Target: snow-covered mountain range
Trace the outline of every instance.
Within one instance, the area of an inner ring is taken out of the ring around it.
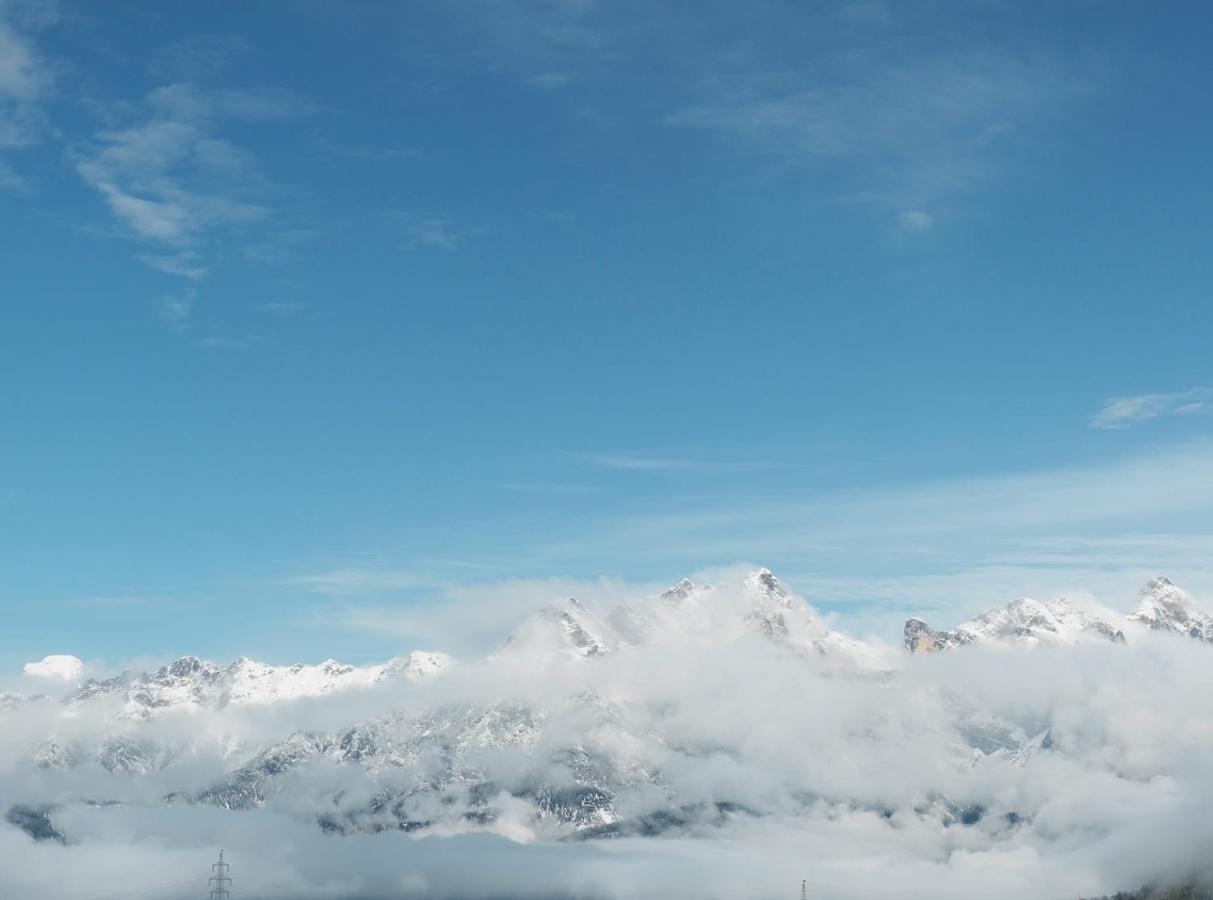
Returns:
[[[998,641],[1015,641],[1027,643],[1068,644],[1091,638],[1125,643],[1124,633],[1109,621],[1086,612],[1064,598],[1043,602],[1020,597],[1003,607],[990,610],[949,630],[937,632],[920,619],[914,618],[907,620],[904,631],[905,647],[913,653],[933,652],[979,642]]]
[[[1165,577],[1155,576],[1141,588],[1138,605],[1122,618],[1084,609],[1063,597],[1043,602],[1025,598],[1017,599],[1000,608],[990,610],[949,630],[936,631],[920,618],[907,619],[904,629],[904,646],[912,653],[936,652],[975,643],[994,642],[1064,645],[1086,640],[1099,640],[1125,644],[1125,630],[1143,626],[1152,630],[1183,635],[1213,643],[1213,617],[1201,610],[1189,596]]]
[[[723,585],[698,585],[687,579],[654,596],[629,599],[601,610],[569,597],[524,620],[488,659],[458,663],[443,653],[418,651],[375,665],[270,665],[243,658],[224,666],[187,656],[155,670],[84,679],[83,665],[72,657],[49,657],[25,670],[46,685],[41,693],[0,695],[0,713],[11,726],[0,755],[12,772],[36,771],[38,785],[97,778],[88,802],[148,802],[238,810],[270,807],[312,820],[329,833],[394,830],[431,835],[486,830],[525,840],[690,833],[742,817],[810,810],[824,804],[879,813],[888,802],[846,781],[847,759],[834,759],[835,774],[823,780],[804,774],[804,752],[771,756],[787,728],[807,750],[834,730],[856,746],[905,746],[887,758],[912,755],[932,784],[907,797],[908,815],[949,827],[985,821],[991,801],[965,798],[959,788],[972,773],[1024,767],[1067,746],[1046,715],[1000,710],[968,695],[964,683],[915,688],[914,659],[840,634],[765,568]],[[915,618],[906,623],[905,646],[913,654],[995,643],[1022,650],[1090,641],[1132,645],[1162,631],[1211,641],[1213,620],[1165,577],[1144,586],[1137,607],[1123,619],[1064,600],[1017,600],[942,632]],[[731,767],[769,784],[758,797],[728,788]],[[31,796],[13,821],[48,822],[54,807]],[[1028,814],[1019,806],[1007,806],[1000,829]],[[54,684],[68,689],[54,700]]]
[[[330,659],[318,665],[273,666],[242,657],[225,667],[193,657],[183,657],[153,672],[127,672],[101,680],[87,679],[64,699],[68,704],[79,704],[104,695],[123,698],[125,716],[147,716],[157,711],[196,707],[221,708],[231,704],[266,704],[284,700],[321,696],[337,691],[375,686],[397,678],[420,679],[440,674],[452,664],[451,658],[443,653],[416,651],[381,664],[363,667],[342,664]]]

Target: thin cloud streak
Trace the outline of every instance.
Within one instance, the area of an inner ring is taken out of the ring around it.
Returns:
[[[407,246],[418,248],[427,248],[448,251],[455,251],[461,248],[471,232],[459,228],[444,216],[402,212],[389,215],[389,219],[394,223]]]
[[[888,43],[869,43],[821,54],[794,76],[744,68],[725,93],[712,78],[710,92],[700,101],[673,109],[664,120],[668,126],[730,135],[766,158],[848,166],[839,183],[851,185],[849,197],[883,208],[905,231],[928,231],[938,218],[935,208],[982,185],[1003,170],[997,144],[1012,134],[1021,135],[1058,109],[1091,92],[1099,81],[1097,66],[1042,56],[1023,56],[990,46],[933,46],[894,40]]]
[[[682,575],[668,568],[679,561],[689,569],[726,560],[744,559],[767,565],[810,589],[829,584],[829,600],[895,599],[900,586],[921,579],[877,625],[887,633],[901,624],[896,619],[907,607],[929,601],[971,613],[980,611],[980,604],[1032,590],[1052,592],[1089,581],[1107,591],[1133,591],[1144,577],[1159,571],[1213,589],[1206,548],[1207,511],[1213,507],[1213,444],[1198,442],[1097,466],[867,490],[829,493],[794,500],[742,500],[677,504],[667,498],[659,510],[612,518],[576,536],[535,546],[530,558],[532,568],[620,567]],[[1134,536],[1183,534],[1186,539],[1166,547]],[[954,588],[932,599],[929,579],[951,579]],[[995,568],[1001,574],[983,590],[980,580]],[[1120,540],[1126,557],[1117,565],[1114,543]],[[1123,548],[1136,539],[1132,556]]]
[[[754,460],[710,460],[646,455],[623,452],[609,453],[577,454],[578,458],[602,467],[624,471],[679,472],[706,474],[723,474],[772,469],[795,468],[793,464]]]
[[[344,567],[329,571],[292,577],[283,580],[287,585],[304,587],[309,590],[337,596],[349,596],[370,592],[391,591],[427,587],[435,583],[433,577],[410,571],[373,569],[354,567]]]
[[[1089,417],[1089,428],[1104,430],[1123,430],[1161,417],[1189,415],[1206,411],[1213,400],[1213,388],[1197,387],[1183,392],[1146,394],[1109,398],[1102,407]]]
[[[263,335],[251,334],[249,335],[227,336],[212,336],[201,339],[197,342],[197,346],[203,349],[235,351],[246,351],[255,349],[269,342],[268,338]]]
[[[165,597],[157,596],[127,595],[93,595],[74,599],[68,602],[72,605],[85,606],[117,607],[126,606],[141,605],[149,603],[163,601]]]
[[[193,310],[193,292],[189,291],[182,295],[176,296],[165,296],[158,301],[156,314],[174,333],[181,334],[189,327]]]
[[[29,33],[31,29],[49,24],[53,16],[27,17],[26,28],[18,29],[5,4],[0,4],[0,151],[31,147],[43,139],[48,130],[48,120],[42,105],[51,92],[54,84],[54,66],[41,55]],[[0,158],[0,186],[23,194],[31,190],[31,181],[14,168],[9,161]]]
[[[1082,524],[1129,522],[1141,517],[1200,511],[1213,507],[1213,444],[1198,442],[1151,454],[1126,458],[1109,464],[1014,475],[946,481],[881,490],[826,494],[802,502],[766,501],[743,506],[705,507],[674,514],[645,515],[617,521],[606,531],[617,538],[637,536],[644,546],[668,546],[662,539],[706,535],[730,525],[742,526],[751,535],[745,547],[761,546],[769,540],[778,548],[813,537],[851,538],[932,535],[978,531],[995,534],[1050,531]],[[766,525],[762,531],[751,530],[758,523]]]
[[[195,279],[205,272],[205,266],[181,264],[183,258],[193,261],[198,246],[214,233],[270,220],[274,211],[253,198],[265,190],[253,156],[220,135],[222,125],[227,121],[268,124],[300,119],[317,111],[311,102],[290,91],[273,88],[207,90],[185,81],[158,88],[143,98],[143,121],[97,132],[91,144],[76,151],[75,167],[82,180],[102,196],[114,217],[127,228],[129,235],[138,241],[172,248],[177,256],[141,255],[142,260],[160,270]]]

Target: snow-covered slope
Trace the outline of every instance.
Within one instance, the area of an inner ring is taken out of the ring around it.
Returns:
[[[452,659],[441,653],[417,651],[379,665],[356,667],[328,660],[318,665],[273,666],[242,657],[226,667],[194,657],[183,657],[151,673],[130,671],[102,680],[89,679],[65,699],[70,704],[85,703],[96,698],[117,696],[125,699],[124,715],[145,716],[159,711],[198,708],[221,708],[230,704],[265,704],[284,700],[320,696],[345,689],[371,687],[396,678],[416,680],[439,674],[450,666]]]
[[[316,665],[273,666],[242,657],[226,667],[192,657],[184,657],[153,672],[127,672],[102,680],[89,679],[61,700],[60,728],[32,748],[31,759],[44,770],[97,766],[109,772],[136,775],[158,771],[219,748],[222,755],[237,757],[250,751],[240,733],[246,729],[222,719],[225,711],[391,685],[395,682],[423,683],[446,671],[454,662],[443,653],[416,651],[378,665],[356,667],[329,661]],[[51,702],[43,693],[29,696],[0,695],[0,713],[39,698]],[[214,714],[183,730],[178,715],[205,712]]]
[[[568,598],[560,603],[541,610],[529,617],[507,640],[491,659],[498,660],[516,660],[541,666],[562,660],[584,660],[602,656],[618,649],[621,641],[610,627],[575,598]]]
[[[353,766],[381,779],[386,787],[369,802],[335,797],[321,824],[328,831],[375,831],[383,829],[466,828],[469,821],[495,818],[494,796],[504,793],[530,807],[541,828],[558,833],[615,822],[614,796],[635,785],[654,789],[657,778],[644,761],[660,746],[650,735],[632,736],[617,706],[590,692],[576,692],[547,708],[538,708],[512,699],[486,705],[457,703],[413,712],[402,711],[334,732],[296,732],[189,799],[230,809],[246,809],[270,804],[309,765]]]
[[[1138,606],[1126,617],[1129,621],[1157,631],[1166,631],[1189,636],[1207,642],[1213,642],[1213,617],[1199,608],[1187,593],[1176,586],[1166,577],[1156,576],[1148,581],[1140,591]]]
[[[1043,602],[1021,597],[1003,607],[991,610],[950,630],[937,632],[919,618],[908,619],[904,628],[904,644],[911,653],[933,652],[979,642],[1010,641],[1031,644],[1073,644],[1085,639],[1093,639],[1124,643],[1124,634],[1115,624],[1084,610],[1065,598]]]

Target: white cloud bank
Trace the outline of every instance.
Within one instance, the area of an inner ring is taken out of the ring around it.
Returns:
[[[39,661],[26,663],[23,668],[24,674],[39,678],[68,683],[78,683],[83,675],[84,666],[81,660],[71,655],[48,655]]]

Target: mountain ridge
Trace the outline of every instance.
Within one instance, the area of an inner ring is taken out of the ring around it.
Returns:
[[[1126,632],[1139,628],[1182,635],[1213,644],[1213,617],[1199,608],[1188,594],[1177,587],[1166,577],[1159,575],[1149,579],[1140,590],[1136,607],[1118,620],[1109,620],[1096,613],[1085,610],[1065,597],[1043,602],[1021,597],[1002,607],[996,607],[948,630],[934,630],[922,618],[912,617],[906,620],[903,630],[903,647],[912,654],[939,652],[978,643],[1006,643],[1068,645],[1091,639],[1123,644],[1127,642]]]
[[[41,773],[103,771],[117,786],[135,778],[173,784],[162,802],[229,809],[284,808],[311,818],[329,834],[389,831],[442,834],[481,829],[563,840],[694,832],[760,813],[732,791],[729,772],[751,753],[764,760],[764,731],[796,710],[796,690],[807,685],[839,709],[837,727],[861,746],[889,738],[928,741],[945,785],[907,798],[907,814],[939,828],[1013,829],[1030,814],[1013,805],[990,812],[990,801],[952,795],[968,772],[1017,772],[1065,758],[1073,747],[1056,736],[1056,723],[1027,711],[1008,715],[965,699],[961,683],[932,686],[913,675],[930,670],[831,629],[817,611],[765,568],[720,585],[697,584],[688,579],[647,597],[625,599],[602,611],[569,597],[529,615],[499,648],[478,664],[458,664],[440,652],[417,651],[376,665],[355,667],[328,660],[317,665],[272,666],[242,657],[225,666],[186,656],[151,671],[84,680],[58,702],[60,731],[47,735],[25,759]],[[943,633],[914,618],[912,651],[984,644],[1068,646],[1092,639],[1121,645],[1128,639],[1117,623],[1063,599],[1041,602],[1021,598]],[[862,791],[851,794],[831,778],[810,792],[792,778],[781,808],[799,814],[822,806],[879,815],[884,807]],[[1190,627],[1200,609],[1168,581],[1152,579],[1138,606]],[[681,711],[646,684],[653,672],[676,673],[674,684],[711,681],[711,702],[696,714]],[[748,714],[739,704],[771,704],[755,735],[722,738],[712,725],[715,718]],[[263,728],[251,728],[265,709],[307,698],[325,698],[324,715],[299,724],[289,706]],[[686,784],[681,773],[700,765],[724,779],[719,795]],[[112,717],[83,732],[72,728],[95,708]],[[897,682],[907,682],[906,706],[882,696]],[[186,778],[200,758],[213,760],[202,780]],[[0,707],[18,715],[28,701],[5,697]],[[378,689],[366,702],[345,703],[361,689]],[[803,737],[811,748],[818,723],[811,722]],[[1166,629],[1134,621],[1142,635]],[[711,666],[731,666],[721,682]],[[682,672],[687,660],[705,668]]]

